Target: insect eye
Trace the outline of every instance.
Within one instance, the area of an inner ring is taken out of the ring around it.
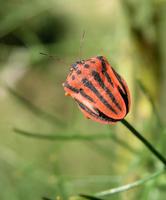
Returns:
[[[75,63],[71,65],[73,69],[77,69],[77,63]]]

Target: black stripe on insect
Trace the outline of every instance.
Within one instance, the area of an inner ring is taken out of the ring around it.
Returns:
[[[81,95],[87,99],[92,102],[94,102],[94,101],[90,96],[86,94],[82,88],[79,90]]]
[[[120,88],[119,86],[118,89],[125,103],[126,107],[126,115],[129,111],[129,105],[128,96],[125,85],[124,85],[120,76],[116,71],[112,68],[113,71],[120,84],[125,92],[125,94]]]
[[[112,86],[113,88],[114,86],[114,85],[111,78],[107,72],[106,64],[102,56],[98,56],[96,57],[100,60],[102,67],[102,74],[104,74],[106,76],[107,80]]]
[[[83,81],[82,82],[84,85],[85,86],[91,90],[98,98],[104,105],[114,113],[117,114],[117,113],[114,109],[104,98],[100,93],[94,86],[90,81],[87,81],[89,80],[85,78],[81,80]]]
[[[69,89],[75,93],[79,93],[79,89],[75,88],[68,84],[68,82],[66,82],[62,85],[65,87]]]
[[[111,118],[107,116],[102,112],[98,109],[94,108],[92,109],[94,109],[96,113],[95,113],[91,110],[85,105],[81,102],[79,100],[75,99],[78,104],[80,107],[82,109],[86,112],[93,117],[97,118],[98,120],[98,118],[104,121],[111,122],[116,122],[122,119],[117,119],[119,120]]]
[[[105,86],[103,81],[100,76],[98,72],[94,71],[92,71],[92,75],[94,78],[99,84],[102,88],[103,89],[104,89],[107,94],[108,94],[112,101],[117,107],[121,112],[122,108],[121,107],[114,96],[109,89]]]

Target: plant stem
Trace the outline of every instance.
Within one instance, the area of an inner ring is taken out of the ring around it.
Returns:
[[[142,179],[136,181],[132,183],[121,186],[116,188],[112,188],[112,189],[100,192],[94,195],[97,197],[104,197],[118,193],[126,191],[139,186],[159,176],[164,173],[165,173],[165,168],[162,169]]]
[[[166,158],[165,158],[158,152],[159,151],[155,149],[153,145],[140,134],[129,122],[124,119],[121,121],[123,125],[127,127],[142,143],[158,158],[166,167]]]
[[[22,135],[29,137],[34,137],[34,138],[50,140],[52,141],[57,140],[69,141],[74,140],[79,140],[77,141],[82,140],[92,141],[99,140],[106,140],[110,139],[110,135],[106,134],[97,134],[89,135],[91,134],[87,135],[86,133],[86,135],[74,133],[70,132],[66,133],[65,134],[61,132],[58,134],[44,134],[34,133],[26,131],[25,131],[17,128],[13,128],[14,132],[19,134]]]
[[[144,178],[128,184],[120,186],[120,187],[113,188],[105,191],[99,192],[94,195],[90,195],[82,194],[78,196],[80,196],[90,200],[104,200],[100,198],[106,197],[119,193],[124,192],[131,189],[142,185],[149,181],[154,179],[161,175],[162,174],[166,172],[165,168],[163,168],[154,173]]]

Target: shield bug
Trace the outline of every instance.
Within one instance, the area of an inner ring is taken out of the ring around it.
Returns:
[[[107,60],[104,56],[98,56],[85,60],[79,61],[71,65],[70,73],[67,77],[66,81],[63,85],[66,95],[70,95],[77,103],[80,109],[86,117],[98,122],[105,124],[111,124],[121,120],[126,116],[129,111],[130,107],[130,95],[128,87],[126,83],[122,77],[113,69]]]

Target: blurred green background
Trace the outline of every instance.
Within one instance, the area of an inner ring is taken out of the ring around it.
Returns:
[[[73,100],[64,96],[62,85],[69,71],[70,65],[79,59],[81,35],[85,29],[85,36],[80,56],[84,59],[97,55],[105,55],[116,70],[124,77],[128,84],[132,95],[132,107],[127,119],[139,130],[165,155],[166,149],[166,131],[164,127],[166,120],[165,116],[166,108],[166,23],[166,0],[160,0],[75,0],[0,0],[0,134],[0,200],[40,200],[44,197],[49,197],[53,200],[58,199],[79,199],[75,196],[80,193],[92,194],[104,190],[116,187],[140,179],[146,175],[154,172],[162,166],[152,154],[119,123],[112,126],[101,125],[90,120],[85,119]],[[137,200],[164,200],[166,196],[166,177],[162,176],[138,188],[107,198],[109,199],[124,200],[130,199]],[[104,140],[72,140],[63,139],[59,140],[28,137],[15,133],[13,128],[18,128],[32,133],[70,136],[70,134],[95,135],[95,134],[110,135],[110,139]],[[40,54],[40,52],[55,56],[55,59]],[[137,80],[141,82],[142,88]]]

